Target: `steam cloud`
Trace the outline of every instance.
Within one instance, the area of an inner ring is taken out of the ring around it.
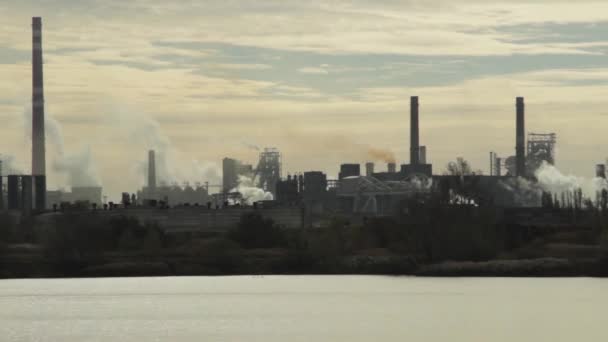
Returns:
[[[535,174],[541,188],[545,191],[557,194],[573,191],[577,189],[581,189],[584,197],[592,199],[594,198],[597,192],[605,189],[608,190],[608,183],[606,179],[598,178],[589,179],[572,175],[564,175],[555,166],[545,163],[544,162]]]
[[[97,170],[92,151],[89,145],[86,145],[76,152],[66,153],[63,133],[61,125],[57,120],[55,120],[52,114],[47,112],[45,116],[45,137],[47,144],[47,163],[53,171],[65,178],[65,185],[72,187],[85,186],[100,186],[101,182],[98,176]],[[31,142],[31,129],[32,125],[31,106],[24,108],[23,117],[25,136]]]
[[[158,183],[163,184],[194,182],[203,182],[207,181],[213,184],[221,184],[221,171],[217,164],[201,161],[197,159],[187,157],[173,145],[169,137],[165,134],[157,121],[144,115],[130,113],[126,115],[116,114],[110,116],[112,125],[119,125],[121,138],[126,136],[129,144],[139,146],[142,152],[139,160],[135,162],[134,168],[141,185],[143,185],[147,176],[148,165],[147,156],[147,150],[151,149],[156,151],[156,171]]]
[[[608,180],[601,178],[587,178],[571,175],[565,175],[554,166],[547,163],[543,162],[535,174],[537,182],[531,182],[523,178],[514,178],[501,182],[504,188],[514,194],[516,203],[523,206],[537,206],[541,204],[540,200],[542,192],[547,192],[559,196],[565,193],[570,193],[576,190],[581,189],[584,198],[593,200],[598,192],[602,190],[608,190]]]
[[[243,199],[246,204],[251,205],[255,202],[269,200],[273,200],[273,196],[272,193],[264,191],[264,190],[255,186],[252,179],[248,177],[244,176],[239,176],[238,181],[238,186],[234,189],[231,190],[231,192],[238,192],[242,194]]]

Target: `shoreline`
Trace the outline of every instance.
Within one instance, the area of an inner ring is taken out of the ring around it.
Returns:
[[[78,271],[70,274],[53,271],[51,263],[28,263],[29,271],[25,268],[21,268],[21,272],[11,272],[15,270],[3,268],[0,272],[0,279],[47,279],[80,278],[141,277],[202,276],[268,276],[279,275],[283,276],[328,275],[358,275],[403,276],[451,278],[456,277],[505,277],[511,278],[584,277],[603,278],[608,277],[606,269],[606,263],[601,260],[571,260],[555,258],[539,258],[535,259],[503,260],[498,259],[486,261],[448,261],[436,263],[418,265],[395,263],[393,259],[386,262],[375,262],[366,264],[333,266],[331,272],[329,269],[281,271],[266,269],[253,270],[243,269],[233,272],[224,272],[196,263],[185,263],[178,266],[173,262],[163,261],[128,261],[101,263],[97,265],[83,267]],[[27,266],[19,262],[18,266]]]

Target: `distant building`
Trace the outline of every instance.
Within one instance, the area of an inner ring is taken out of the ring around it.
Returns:
[[[86,202],[100,206],[103,204],[102,195],[103,190],[102,187],[94,187],[72,187],[71,192],[60,190],[47,191],[46,198],[47,207],[51,209],[54,205],[59,206],[63,203],[68,202],[66,203]]]

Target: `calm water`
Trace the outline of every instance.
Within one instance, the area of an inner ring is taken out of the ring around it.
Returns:
[[[392,277],[338,276],[266,276],[262,277],[204,277],[39,280],[0,280],[0,341],[289,341],[535,341],[608,341],[608,281],[595,279],[542,279],[456,278],[452,279]]]

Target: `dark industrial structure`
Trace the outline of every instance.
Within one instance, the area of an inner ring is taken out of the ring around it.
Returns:
[[[155,152],[154,150],[150,150],[148,154],[148,188],[151,192],[156,190],[156,180],[157,182],[156,173],[156,165]]]
[[[527,140],[527,151],[526,162],[528,175],[532,176],[540,167],[544,162],[550,165],[555,165],[555,156],[556,134],[554,133],[541,134],[537,133],[529,133]]]
[[[520,177],[525,177],[526,175],[525,145],[525,112],[524,97],[517,97],[516,100],[516,153],[515,157],[516,159],[516,163],[515,176]]]
[[[258,164],[255,170],[254,179],[258,187],[276,196],[276,184],[281,179],[282,165],[282,156],[278,149],[274,148],[265,148],[260,154]]]
[[[122,193],[121,209],[136,208],[138,217],[164,220],[163,225],[168,227],[177,221],[189,229],[203,226],[209,228],[216,224],[227,227],[237,220],[241,212],[262,209],[272,210],[277,218],[290,226],[304,225],[313,226],[336,213],[352,217],[393,216],[407,215],[410,202],[428,202],[448,206],[462,204],[473,206],[490,205],[496,207],[540,207],[548,195],[535,184],[535,171],[544,163],[555,165],[556,133],[528,133],[526,141],[524,97],[516,97],[516,116],[515,155],[502,158],[490,151],[490,173],[486,177],[470,170],[435,176],[427,152],[427,145],[421,145],[420,123],[421,109],[419,96],[411,96],[409,108],[409,163],[398,164],[394,158],[385,158],[386,169],[371,162],[364,163],[364,173],[359,163],[344,163],[340,165],[337,179],[329,179],[322,171],[307,171],[282,177],[282,153],[276,148],[265,148],[258,155],[257,166],[230,157],[222,159],[222,183],[215,185],[188,182],[167,184],[157,172],[157,160],[164,158],[153,150],[148,151],[146,184],[136,194]],[[3,175],[0,163],[0,209],[18,210],[27,215],[40,213],[51,207],[61,206],[67,202],[85,202],[88,206],[118,208],[102,199],[102,187],[72,187],[71,192],[47,191],[46,174],[42,41],[41,18],[35,16],[32,20],[32,159],[31,175]],[[606,165],[598,164],[595,171],[596,178],[606,179]],[[170,214],[160,212],[171,208],[181,208]],[[209,194],[210,187],[220,188],[217,194]],[[175,212],[183,213],[184,217],[177,218]],[[201,216],[197,210],[206,211]],[[256,198],[250,202],[244,198]],[[221,213],[214,211],[227,210]]]
[[[43,79],[42,39],[42,23],[40,17],[33,17],[32,22],[33,35],[32,38],[32,175],[36,178],[34,186],[36,190],[35,201],[35,209],[42,210],[46,209],[46,162],[45,151],[44,102]]]

